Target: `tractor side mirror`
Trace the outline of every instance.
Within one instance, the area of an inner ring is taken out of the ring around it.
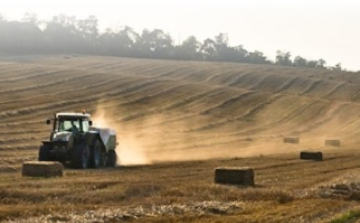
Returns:
[[[89,121],[89,125],[92,126],[93,124],[93,123],[90,119]]]
[[[46,124],[49,124],[47,125],[51,124],[51,120],[49,119],[47,119],[46,122]]]

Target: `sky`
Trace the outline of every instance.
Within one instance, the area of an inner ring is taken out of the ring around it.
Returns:
[[[263,52],[270,60],[275,60],[277,50],[290,52],[292,57],[301,56],[307,59],[316,60],[323,58],[327,62],[326,66],[333,66],[339,62],[344,69],[356,71],[360,70],[360,1],[352,0],[220,0],[105,0],[98,1],[68,0],[54,1],[44,0],[0,0],[0,14],[8,20],[20,20],[27,13],[35,13],[39,20],[50,20],[54,15],[64,14],[68,16],[74,16],[78,19],[84,19],[93,14],[98,18],[101,31],[110,28],[115,30],[128,25],[140,34],[143,29],[151,29],[159,28],[171,35],[176,45],[193,34],[199,41],[209,38],[213,38],[220,33],[227,34],[231,46],[241,45],[249,51],[257,50]]]

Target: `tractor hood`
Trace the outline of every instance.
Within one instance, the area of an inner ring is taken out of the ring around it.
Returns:
[[[72,134],[72,132],[58,132],[54,134],[53,137],[52,141],[69,141],[70,138]]]

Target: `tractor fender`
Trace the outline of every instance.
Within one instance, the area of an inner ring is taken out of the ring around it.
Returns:
[[[94,132],[98,133],[96,134],[99,138],[107,152],[111,150],[115,150],[116,148],[117,143],[116,142],[116,133],[113,129],[107,128],[92,128],[92,130],[88,132]]]
[[[99,133],[95,131],[90,131],[85,134],[86,144],[91,148],[93,148],[95,144],[96,140],[99,140],[101,144],[102,149],[106,149],[104,144],[101,138]]]

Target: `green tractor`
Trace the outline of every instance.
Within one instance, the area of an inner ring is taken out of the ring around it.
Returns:
[[[91,168],[112,167],[116,166],[117,161],[117,157],[115,149],[117,144],[116,139],[116,134],[113,129],[92,127],[92,122],[90,118],[90,114],[84,112],[82,113],[56,113],[53,119],[49,119],[45,122],[48,124],[52,124],[52,130],[49,141],[43,141],[40,147],[38,161],[59,161],[65,165],[69,165],[74,168],[78,168],[82,169]]]

